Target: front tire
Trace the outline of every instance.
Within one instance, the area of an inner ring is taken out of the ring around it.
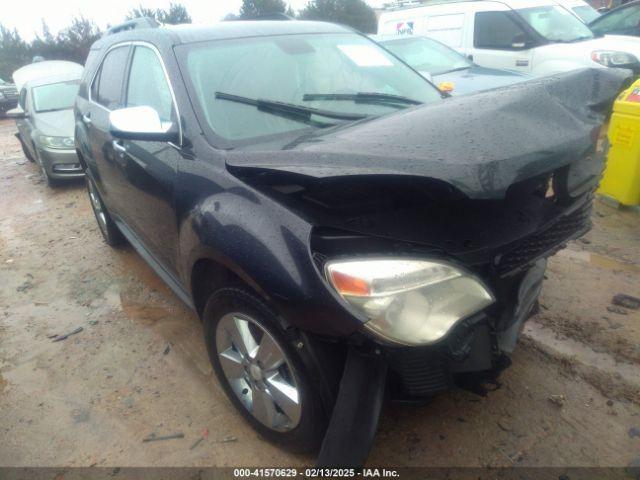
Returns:
[[[205,338],[210,359],[214,370],[227,395],[236,408],[257,431],[270,440],[298,452],[310,452],[318,449],[327,424],[318,393],[309,380],[309,375],[294,347],[291,333],[286,331],[280,318],[258,297],[249,291],[238,288],[224,288],[213,293],[207,301],[203,314]]]
[[[21,137],[19,137],[20,142],[23,153],[28,160],[33,163],[35,162],[35,160],[31,153],[30,153]]]
[[[54,188],[58,186],[59,185],[59,181],[58,180],[51,177],[47,172],[44,166],[40,163],[41,173],[44,181],[46,185],[50,188]]]
[[[97,222],[104,240],[109,246],[114,247],[121,246],[124,242],[124,238],[117,225],[113,222],[99,194],[94,182],[89,175],[85,172],[85,181],[91,205]]]

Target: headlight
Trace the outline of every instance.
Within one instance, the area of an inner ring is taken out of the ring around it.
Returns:
[[[369,259],[328,262],[324,270],[328,280],[342,298],[366,319],[365,327],[385,340],[405,345],[424,345],[434,343],[446,336],[457,322],[478,312],[496,301],[490,291],[475,277],[451,265],[436,261],[401,259]]]
[[[48,148],[57,149],[74,149],[75,147],[74,137],[68,137],[46,136],[40,136],[40,140],[43,146]]]
[[[598,50],[591,53],[591,57],[593,61],[607,67],[622,67],[638,63],[638,59],[633,55],[625,52],[615,51]]]
[[[4,99],[5,97],[5,96],[1,91],[0,93],[0,99]]]

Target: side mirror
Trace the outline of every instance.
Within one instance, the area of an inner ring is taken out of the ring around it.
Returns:
[[[28,116],[25,111],[18,107],[7,111],[6,114],[7,117],[10,118],[17,120],[20,119],[24,119],[28,117]]]
[[[511,47],[515,49],[523,49],[527,47],[527,41],[526,37],[524,33],[519,33],[514,36],[514,37],[512,41]]]
[[[112,111],[109,116],[110,126],[110,133],[116,138],[120,139],[144,141],[173,142],[177,143],[180,139],[177,124],[170,122],[162,122],[159,115],[156,110],[148,106],[141,106],[137,107],[131,107]]]

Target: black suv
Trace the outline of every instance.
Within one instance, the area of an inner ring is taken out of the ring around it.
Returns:
[[[422,400],[457,384],[477,390],[506,366],[522,325],[535,308],[548,257],[564,243],[588,230],[592,195],[603,165],[594,148],[603,117],[623,81],[622,74],[603,70],[584,70],[461,98],[448,98],[410,67],[366,37],[344,27],[315,21],[226,22],[217,25],[139,28],[107,35],[92,46],[76,104],[76,144],[96,218],[108,245],[127,240],[204,322],[205,339],[213,368],[232,402],[254,427],[269,438],[301,450],[317,448],[324,436],[320,464],[359,464],[370,446],[384,394],[395,400]]]

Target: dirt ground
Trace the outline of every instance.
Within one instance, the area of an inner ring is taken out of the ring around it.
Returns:
[[[204,347],[200,322],[129,247],[114,251],[102,242],[82,181],[50,190],[42,181],[37,167],[22,156],[12,121],[0,121],[0,466],[311,466],[313,457],[293,455],[262,440],[236,413],[213,376]],[[624,293],[640,297],[640,213],[620,211],[598,202],[592,232],[551,259],[540,314],[528,323],[510,369],[502,376],[502,388],[482,398],[460,390],[441,395],[425,407],[386,406],[369,463],[378,466],[621,466],[640,463],[640,310],[608,311],[613,294]],[[182,432],[182,439],[143,443],[148,434],[164,435]],[[52,342],[51,335],[68,333],[81,326],[83,330],[64,341]]]

